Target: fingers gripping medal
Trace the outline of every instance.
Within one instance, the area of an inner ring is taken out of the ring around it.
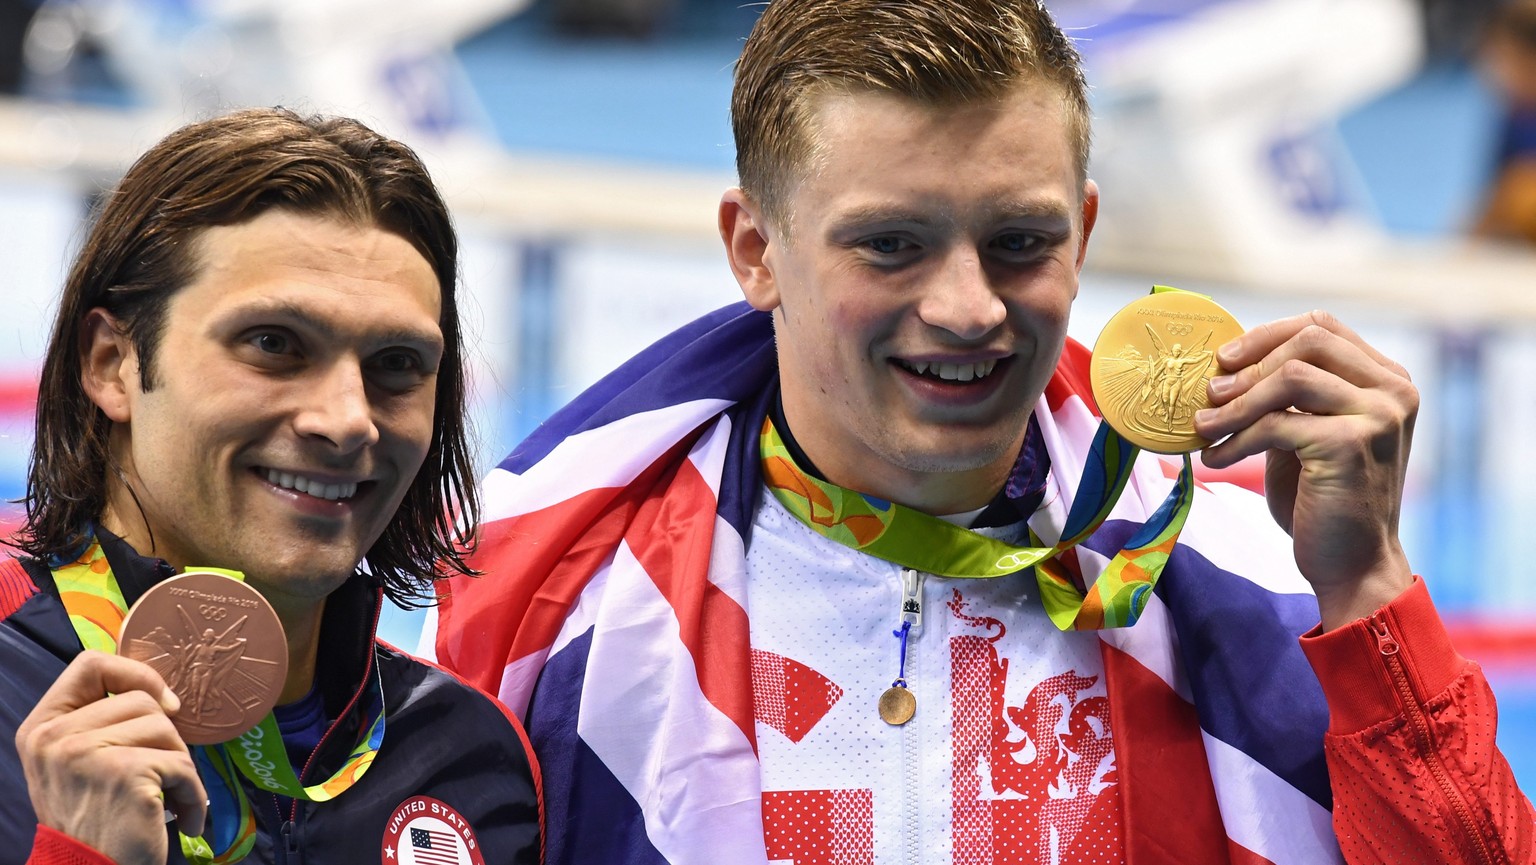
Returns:
[[[1136,300],[1114,315],[1101,332],[1092,352],[1091,386],[1104,420],[1125,439],[1143,449],[1162,454],[1181,454],[1199,450],[1212,443],[1194,432],[1194,413],[1209,406],[1207,382],[1221,371],[1215,357],[1216,348],[1245,332],[1231,314],[1206,296],[1156,285],[1150,295]]]
[[[123,622],[119,643],[120,654],[153,666],[182,703],[172,722],[188,745],[212,745],[233,740],[261,722],[276,704],[287,673],[287,646],[281,623],[265,597],[241,580],[213,568],[189,571],[155,585],[132,606]]]
[[[209,798],[205,834],[195,837],[178,832],[182,857],[192,865],[233,865],[249,855],[256,845],[256,820],[240,776],[258,787],[292,798],[324,802],[348,790],[364,773],[382,744],[386,720],[376,667],[370,666],[368,697],[364,705],[359,743],[337,774],[316,785],[302,786],[288,759],[272,712],[287,676],[288,653],[282,626],[271,606],[234,571],[199,567],[161,582],[143,594],[127,613],[124,597],[100,544],[93,540],[77,560],[53,567],[53,579],[83,647],[116,653],[151,665],[182,703],[172,722],[187,745]]]

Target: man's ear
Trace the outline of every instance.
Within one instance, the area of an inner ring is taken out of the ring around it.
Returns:
[[[724,193],[719,208],[719,228],[730,266],[749,304],[760,311],[771,311],[777,308],[780,302],[779,292],[773,273],[766,260],[770,242],[769,229],[759,207],[749,199],[741,189],[733,187]]]
[[[1080,273],[1085,261],[1089,239],[1095,224],[1099,205],[1099,189],[1095,181],[1089,179],[1085,181],[1082,199],[1082,229],[1079,248],[1077,252],[1075,267]]]
[[[80,322],[79,337],[82,385],[88,397],[114,422],[127,423],[131,415],[130,390],[137,391],[138,362],[130,339],[112,315],[102,308],[93,308]]]

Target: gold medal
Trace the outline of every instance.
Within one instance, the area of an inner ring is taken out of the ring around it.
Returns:
[[[915,714],[916,700],[912,692],[902,685],[893,685],[880,695],[878,706],[879,715],[886,723],[895,726],[905,725]]]
[[[1232,315],[1209,298],[1187,291],[1163,290],[1138,299],[1115,314],[1101,332],[1092,352],[1091,381],[1094,396],[1104,420],[1125,439],[1146,450],[1169,455],[1196,451],[1212,443],[1194,433],[1193,414],[1210,405],[1206,383],[1221,371],[1215,357],[1215,349],[1245,332]]]

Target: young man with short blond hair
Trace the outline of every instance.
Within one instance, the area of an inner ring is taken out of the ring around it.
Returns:
[[[1120,461],[1088,391],[1089,355],[1065,335],[1101,194],[1087,175],[1086,88],[1073,47],[1037,2],[999,0],[773,0],[750,35],[737,68],[733,112],[741,186],[724,193],[718,218],[728,260],[748,302],[693,322],[628,363],[542,426],[485,481],[490,516],[475,563],[487,576],[449,581],[436,642],[439,658],[500,694],[524,719],[549,773],[550,861],[649,863],[1360,863],[1529,861],[1536,852],[1531,808],[1493,744],[1492,697],[1476,667],[1455,654],[1397,539],[1398,510],[1418,396],[1405,371],[1324,312],[1264,324],[1213,350],[1228,373],[1209,381],[1210,406],[1192,419],[1212,467],[1267,453],[1267,509],[1243,490],[1171,481],[1156,457]],[[1154,531],[1189,506],[1177,543]],[[1105,491],[1098,524],[1077,517]]]

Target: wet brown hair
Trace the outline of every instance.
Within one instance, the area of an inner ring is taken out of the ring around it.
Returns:
[[[24,551],[43,558],[74,553],[105,509],[110,475],[117,471],[107,447],[112,423],[84,391],[79,330],[89,310],[108,310],[131,340],[140,359],[141,389],[154,389],[156,355],[170,298],[197,277],[199,237],[207,228],[245,223],[274,208],[392,232],[410,242],[432,267],[440,287],[444,353],[437,378],[433,432],[429,450],[398,511],[366,556],[366,567],[398,605],[417,606],[430,597],[432,580],[441,573],[472,573],[464,560],[480,513],[466,417],[464,362],[455,296],[458,244],[445,203],[414,151],[348,118],[299,115],[284,109],[251,109],[192,124],[171,133],[138,159],[101,203],[66,281],[41,373],[33,450],[28,472],[25,524],[11,540]]]
[[[731,110],[739,181],[744,192],[781,228],[788,229],[787,201],[792,188],[815,155],[811,124],[816,98],[829,92],[888,91],[932,106],[1000,98],[1022,80],[1033,78],[1057,87],[1063,96],[1080,177],[1086,180],[1090,135],[1087,88],[1077,50],[1037,0],[772,0],[753,28],[737,64]]]

